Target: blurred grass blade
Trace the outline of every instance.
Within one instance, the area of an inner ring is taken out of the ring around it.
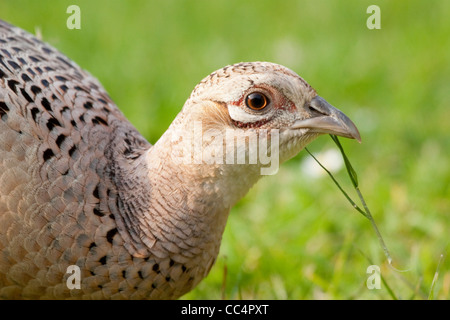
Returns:
[[[225,256],[224,261],[223,273],[222,280],[221,295],[221,299],[223,300],[227,300],[226,297],[226,291],[227,277],[228,271],[226,258]]]
[[[435,274],[433,278],[429,293],[428,300],[433,300],[434,298],[434,289],[439,275],[439,271],[443,260],[444,260],[444,254],[441,254],[440,257],[437,268],[436,269]]]
[[[390,295],[393,300],[399,300],[385,279],[380,272],[380,278],[389,295]],[[358,251],[367,259],[370,264],[370,265],[374,265],[374,264],[370,258],[366,255],[364,253],[361,249],[357,248]]]

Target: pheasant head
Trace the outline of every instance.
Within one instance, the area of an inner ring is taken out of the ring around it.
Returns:
[[[159,144],[166,146],[170,145],[170,152],[164,159],[169,159],[178,164],[180,169],[194,174],[195,179],[202,179],[223,187],[225,205],[229,207],[247,192],[251,185],[263,175],[276,173],[278,165],[298,154],[305,146],[321,134],[330,133],[360,141],[360,135],[357,128],[347,116],[324,100],[306,81],[289,69],[277,64],[265,62],[250,62],[231,65],[214,72],[202,80],[195,88],[183,108],[159,143],[155,145],[155,150],[159,150]]]

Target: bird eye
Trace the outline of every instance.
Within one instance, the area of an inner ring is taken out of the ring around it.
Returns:
[[[267,97],[264,94],[255,92],[250,94],[249,94],[245,100],[246,106],[253,110],[261,110],[268,105],[269,101]]]

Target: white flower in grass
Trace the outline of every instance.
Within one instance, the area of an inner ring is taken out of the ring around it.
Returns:
[[[332,173],[336,173],[343,167],[344,163],[341,155],[337,149],[328,149],[318,153],[314,153],[314,155],[322,164],[326,168]],[[326,175],[326,173],[317,163],[311,156],[307,156],[301,163],[301,169],[304,175],[308,176],[312,178],[318,178]]]

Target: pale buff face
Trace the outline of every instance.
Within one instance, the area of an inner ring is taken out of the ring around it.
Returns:
[[[227,110],[229,118],[237,128],[262,128],[281,129],[286,128],[289,124],[298,119],[308,117],[308,112],[305,106],[316,94],[315,90],[300,77],[292,71],[280,65],[264,62],[255,62],[253,63],[244,63],[226,67],[214,72],[197,85],[186,104],[185,108],[202,101],[210,101],[223,104]],[[254,92],[262,94],[267,98],[267,104],[262,110],[252,110],[246,103],[246,98]],[[207,116],[214,118],[214,113]]]
[[[302,150],[304,146],[323,133],[333,133],[359,139],[359,134],[352,123],[350,132],[347,126],[351,121],[338,110],[329,105],[324,108],[316,103],[319,98],[316,92],[305,80],[289,69],[283,66],[267,62],[252,62],[231,65],[214,72],[200,82],[195,88],[174,123],[183,123],[179,127],[185,132],[191,129],[195,123],[201,122],[203,130],[211,130],[215,132],[236,131],[236,136],[243,135],[249,135],[249,131],[266,136],[275,130],[279,137],[277,149],[280,163],[294,156]],[[257,109],[251,108],[248,99],[255,93],[266,98],[266,103],[263,108]],[[330,124],[332,119],[345,117],[345,123]],[[302,125],[304,121],[308,121],[308,125]],[[272,144],[269,137],[268,148]]]

